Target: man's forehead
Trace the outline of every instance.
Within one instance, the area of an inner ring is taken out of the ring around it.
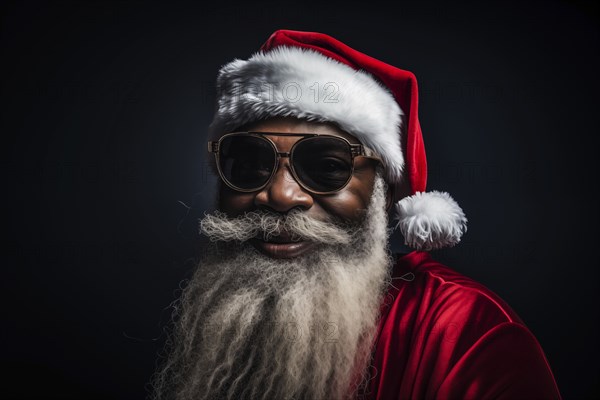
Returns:
[[[292,117],[273,117],[266,119],[252,122],[236,129],[237,132],[242,131],[272,132],[283,133],[290,133],[290,135],[300,133],[309,133],[328,134],[342,137],[348,140],[352,143],[361,143],[356,137],[343,130],[333,122],[326,122],[310,121],[303,119]]]

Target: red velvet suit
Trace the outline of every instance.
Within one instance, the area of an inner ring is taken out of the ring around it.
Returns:
[[[383,305],[370,380],[365,398],[385,400],[398,399],[560,399],[559,392],[541,347],[516,314],[495,294],[480,284],[455,272],[435,261],[426,252],[414,251],[399,258],[394,268],[393,284]]]

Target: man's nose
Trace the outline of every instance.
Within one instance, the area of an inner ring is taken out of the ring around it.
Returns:
[[[313,199],[311,195],[300,186],[291,173],[289,162],[289,158],[281,158],[277,170],[268,185],[259,192],[257,194],[255,198],[255,205],[259,207],[267,207],[275,211],[282,213],[287,212],[296,207],[300,207],[304,209],[309,209],[313,204]]]

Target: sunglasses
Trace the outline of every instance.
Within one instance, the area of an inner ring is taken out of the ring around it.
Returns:
[[[278,168],[280,157],[289,157],[291,174],[302,188],[315,194],[332,194],[340,191],[349,183],[354,171],[354,158],[361,156],[381,162],[379,158],[370,155],[362,144],[354,144],[342,137],[324,134],[306,133],[244,132],[236,132],[223,135],[218,141],[208,141],[208,151],[215,154],[217,168],[222,180],[232,189],[242,192],[253,192],[263,189],[271,180]],[[301,136],[299,140],[294,143],[289,152],[278,152],[276,145],[267,136]]]

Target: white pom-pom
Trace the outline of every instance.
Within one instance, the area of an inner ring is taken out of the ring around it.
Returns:
[[[397,215],[398,223],[395,227],[400,229],[405,239],[405,244],[419,250],[430,250],[453,246],[460,242],[461,237],[467,228],[467,220],[463,211],[452,197],[446,192],[431,191],[433,192],[419,192],[396,203],[395,208]]]

